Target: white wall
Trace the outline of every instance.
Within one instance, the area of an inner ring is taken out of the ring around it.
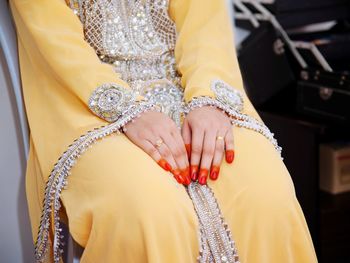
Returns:
[[[0,220],[0,262],[12,263],[29,262],[34,262],[33,256],[33,248],[31,238],[30,227],[28,217],[27,206],[25,198],[24,181],[25,157],[18,122],[17,111],[11,90],[8,74],[4,69],[4,60],[1,56],[0,73],[0,175],[1,179],[0,188],[0,209],[1,213]]]
[[[23,138],[19,123],[19,119],[23,119],[23,115],[19,118],[16,101],[13,88],[12,83],[18,84],[18,77],[15,38],[7,6],[7,1],[0,1],[0,38],[1,42],[0,59],[0,179],[0,251],[0,262],[9,263],[34,263],[33,248],[24,187],[25,153],[23,143]],[[11,68],[11,75],[8,68]],[[5,53],[7,60],[5,63]]]

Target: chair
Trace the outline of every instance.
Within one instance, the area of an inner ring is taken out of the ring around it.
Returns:
[[[0,1],[0,46],[2,53],[2,57],[0,57],[6,61],[1,65],[7,67],[6,71],[9,75],[9,89],[13,89],[9,94],[13,94],[14,98],[12,98],[10,103],[15,104],[13,107],[17,112],[20,134],[21,145],[23,145],[22,153],[23,160],[27,160],[29,149],[29,130],[23,100],[20,77],[18,58],[17,43],[16,34],[9,8],[8,1]],[[83,250],[72,238],[69,234],[68,228],[66,232],[67,239],[64,255],[64,262],[68,263],[79,263]],[[24,189],[23,185],[19,188]]]

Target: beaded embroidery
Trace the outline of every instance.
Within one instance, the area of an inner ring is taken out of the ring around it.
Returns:
[[[138,81],[133,83],[133,89],[139,94],[147,101],[149,101],[160,107],[162,112],[168,115],[176,124],[180,129],[181,125],[181,120],[183,116],[184,107],[183,94],[182,90],[176,85],[172,82],[167,79],[158,79],[160,80],[142,81]]]
[[[237,90],[230,86],[228,84],[221,80],[213,80],[211,84],[211,88],[214,92],[216,96],[216,99],[222,103],[222,104],[226,104],[230,106],[233,109],[239,112],[243,110],[243,97],[241,93]]]
[[[195,108],[207,105],[216,107],[224,111],[230,116],[232,124],[259,132],[271,142],[280,154],[281,150],[269,129],[262,123],[252,117],[242,113],[243,107],[243,98],[239,91],[220,80],[213,80],[211,90],[215,93],[215,98],[204,96],[194,98],[186,105],[183,96],[183,90],[180,84],[180,75],[176,68],[174,53],[176,38],[175,24],[168,16],[168,0],[69,0],[70,6],[83,23],[85,39],[95,50],[101,61],[113,65],[114,69],[131,86],[130,90],[114,84],[105,84],[97,88],[92,94],[89,101],[89,107],[98,116],[113,123],[106,126],[90,131],[74,141],[62,155],[54,167],[49,177],[45,191],[42,216],[35,248],[35,254],[37,261],[43,262],[50,243],[49,235],[51,224],[54,232],[53,241],[53,254],[55,263],[59,262],[61,254],[61,231],[59,223],[60,195],[67,183],[67,179],[73,166],[82,153],[95,142],[113,133],[119,133],[122,127],[145,111],[153,109],[166,113],[181,127],[181,118]],[[200,250],[198,260],[201,263],[239,262],[236,248],[230,232],[222,216],[219,206],[213,193],[209,187],[193,182],[186,188],[192,201],[199,220],[199,228]],[[136,95],[141,95],[144,99],[136,103]]]
[[[168,15],[168,0],[71,0],[70,5],[83,23],[85,39],[90,45],[94,47],[99,56],[111,58],[119,58],[136,59],[144,57],[157,57],[168,51],[174,49],[176,41],[176,29],[174,23],[170,19]]]
[[[236,247],[227,224],[225,223],[218,204],[212,190],[206,185],[201,185],[196,182],[192,182],[187,189],[193,203],[199,219],[201,243],[201,247],[198,261],[208,263],[214,262],[231,263],[239,263],[239,260]]]
[[[94,91],[90,97],[88,104],[90,109],[98,116],[110,122],[115,121],[122,116],[124,111],[128,111],[128,110],[135,102],[136,98],[135,93],[128,89],[114,84],[103,84]]]

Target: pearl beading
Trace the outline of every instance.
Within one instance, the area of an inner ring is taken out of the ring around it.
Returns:
[[[221,263],[239,263],[238,253],[230,231],[227,224],[225,222],[213,192],[207,185],[201,185],[196,182],[192,182],[187,189],[188,193],[191,198],[199,220],[200,230],[200,243],[201,245],[199,253],[198,262],[203,263],[209,263],[214,262]]]
[[[76,0],[70,0],[70,6],[79,17],[83,25],[85,38],[88,43],[95,49],[98,55],[116,59],[121,58],[126,59],[155,58],[170,50],[174,50],[177,34],[175,25],[168,15],[168,0]]]
[[[88,103],[90,110],[100,117],[110,122],[116,121],[119,118],[126,112],[130,111],[130,108],[134,106],[136,99],[136,94],[130,89],[111,83],[106,83],[95,89],[89,99]]]
[[[175,59],[173,51],[168,51],[159,56],[154,58],[152,57],[136,59],[112,59],[104,56],[100,56],[101,61],[110,64],[114,67],[115,72],[119,73],[122,79],[128,82],[139,80],[145,80],[160,79],[165,78],[170,79],[179,78],[180,76],[177,70]]]
[[[159,79],[157,80],[141,81],[143,80],[136,81],[131,84],[132,88],[135,92],[143,97],[145,101],[148,101],[160,107],[161,111],[169,116],[175,123],[180,129],[181,126],[181,120],[184,115],[183,111],[185,102],[184,104],[183,96],[184,98],[183,89],[179,85],[174,83],[176,81],[171,81],[167,79]]]

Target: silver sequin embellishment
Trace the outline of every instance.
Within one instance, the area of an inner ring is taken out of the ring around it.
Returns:
[[[116,121],[126,111],[134,104],[136,99],[136,95],[133,91],[118,85],[114,84],[103,84],[94,91],[90,97],[89,102],[89,108],[98,116],[110,122]]]
[[[243,109],[243,97],[241,93],[236,89],[228,85],[228,84],[221,80],[216,79],[212,81],[211,85],[211,89],[213,90],[216,95],[216,99],[222,103],[225,104],[229,105],[232,109],[234,109],[240,113]]]
[[[181,116],[183,113],[183,93],[181,88],[172,82],[167,79],[158,79],[160,80],[143,81],[133,82],[133,89],[143,96],[145,100],[149,101],[155,104],[160,107],[161,111],[166,114],[173,119],[176,124],[180,129],[181,125]]]

